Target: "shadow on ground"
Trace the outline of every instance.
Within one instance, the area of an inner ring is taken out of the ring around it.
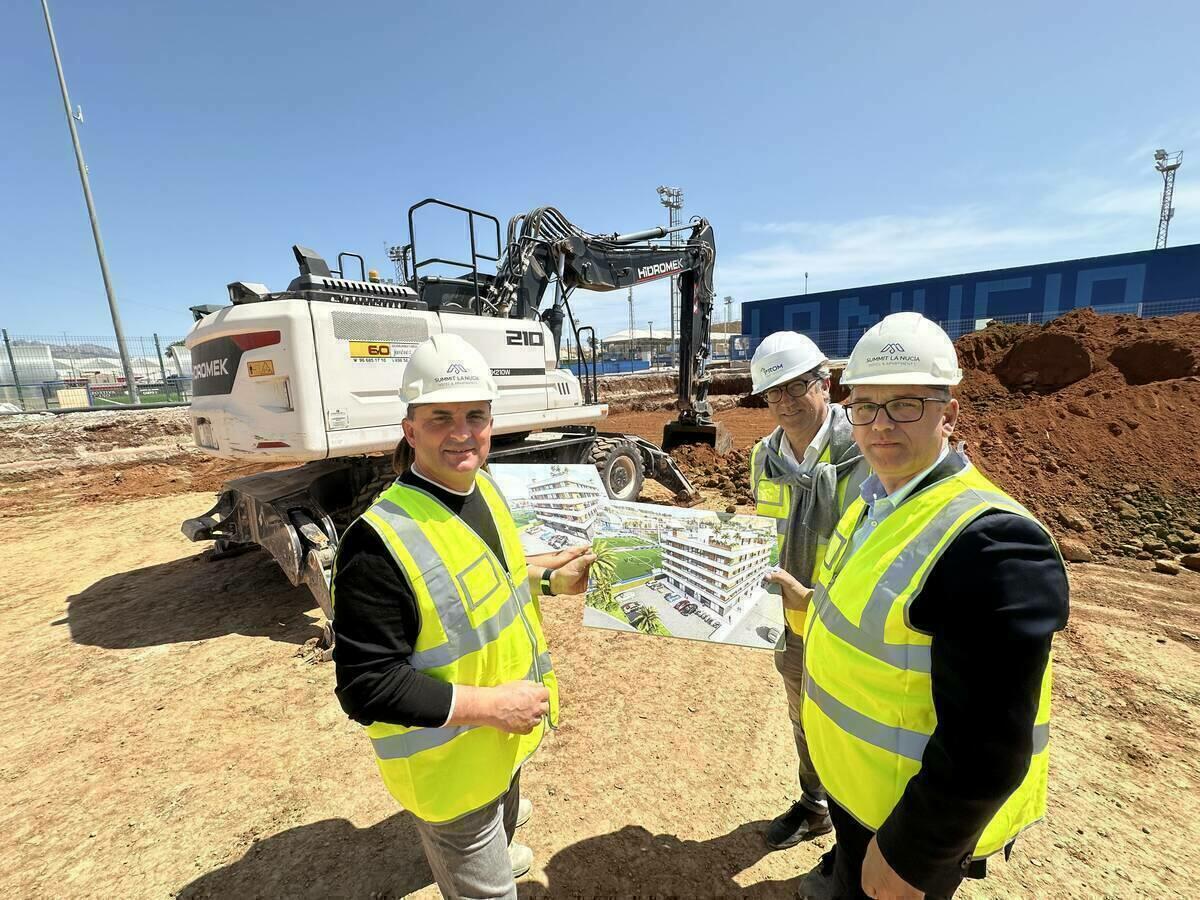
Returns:
[[[67,622],[73,642],[112,649],[127,649],[208,639],[234,633],[299,644],[319,634],[319,629],[305,613],[317,605],[307,587],[294,587],[266,552],[255,552],[210,562],[208,553],[107,576],[68,598]]]
[[[551,900],[604,897],[711,898],[795,899],[801,873],[787,882],[767,881],[743,887],[733,877],[756,863],[769,852],[762,837],[767,821],[749,822],[722,836],[706,841],[681,840],[673,835],[653,834],[641,826],[630,825],[614,832],[582,840],[556,853],[545,866],[546,886],[536,883],[518,883],[521,900]]]
[[[239,860],[203,875],[180,890],[176,896],[188,900],[203,898],[314,898],[347,897],[395,900],[433,883],[411,815],[402,811],[364,830],[343,819],[329,819],[290,829],[255,843]]]

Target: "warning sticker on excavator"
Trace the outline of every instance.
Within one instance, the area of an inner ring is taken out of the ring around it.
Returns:
[[[387,361],[406,362],[411,356],[416,345],[409,343],[350,341],[350,358],[357,362]]]

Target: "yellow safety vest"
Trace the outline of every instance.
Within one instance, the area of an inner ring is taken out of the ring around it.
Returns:
[[[438,680],[458,685],[493,686],[520,679],[541,682],[550,692],[550,717],[527,735],[511,734],[486,726],[410,727],[378,721],[366,727],[384,781],[392,795],[417,818],[436,823],[450,821],[482,807],[504,794],[517,770],[536,750],[547,728],[558,725],[558,689],[542,627],[540,609],[528,586],[525,556],[512,516],[498,488],[487,474],[480,471],[475,484],[493,515],[508,566],[508,570],[477,534],[431,494],[396,481],[362,516],[379,533],[413,590],[418,607],[420,625],[410,662],[414,668]]]
[[[870,830],[878,830],[899,801],[909,780],[921,769],[923,753],[937,721],[932,694],[931,637],[908,624],[908,610],[940,555],[973,520],[990,510],[1005,510],[1037,521],[1030,513],[970,465],[955,474],[913,494],[849,555],[849,542],[867,507],[859,497],[841,518],[820,569],[805,637],[805,694],[801,719],[817,772],[830,795]],[[1046,663],[1033,733],[1033,755],[1024,779],[985,828],[973,854],[977,859],[997,852],[1025,828],[1043,818],[1046,808],[1051,682],[1051,662]],[[971,603],[971,586],[963,584],[961,602]]]
[[[765,456],[763,452],[768,438],[763,438],[752,449],[750,460],[751,483],[756,503],[756,514],[776,519],[777,549],[781,555],[792,505],[791,485],[773,481],[765,476]],[[784,608],[784,615],[787,626],[791,632],[800,637],[804,633],[806,612]],[[819,535],[815,554],[816,562],[813,573],[805,582],[806,586],[812,586],[815,582],[820,569],[820,563],[828,543],[828,537]],[[838,508],[844,511],[849,473],[838,481],[837,490]],[[831,445],[828,441],[818,459],[818,463],[828,463],[831,459]]]

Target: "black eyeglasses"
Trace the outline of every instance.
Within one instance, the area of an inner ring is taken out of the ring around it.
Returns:
[[[817,379],[809,380],[798,379],[781,386],[771,388],[764,392],[765,399],[771,403],[777,403],[783,398],[785,390],[789,396],[797,398],[805,396],[814,384],[820,383]]]
[[[850,423],[855,426],[871,425],[876,420],[880,409],[884,409],[891,420],[897,423],[909,423],[919,421],[924,416],[924,405],[929,402],[948,403],[948,399],[941,398],[899,397],[881,404],[866,401],[850,403],[845,406]]]

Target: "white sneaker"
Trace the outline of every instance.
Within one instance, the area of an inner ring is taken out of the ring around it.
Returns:
[[[531,801],[523,797],[519,799],[515,827],[519,828],[527,823],[532,815],[533,805]]]
[[[515,841],[508,846],[513,879],[519,879],[530,871],[533,860],[533,851],[528,847]]]

